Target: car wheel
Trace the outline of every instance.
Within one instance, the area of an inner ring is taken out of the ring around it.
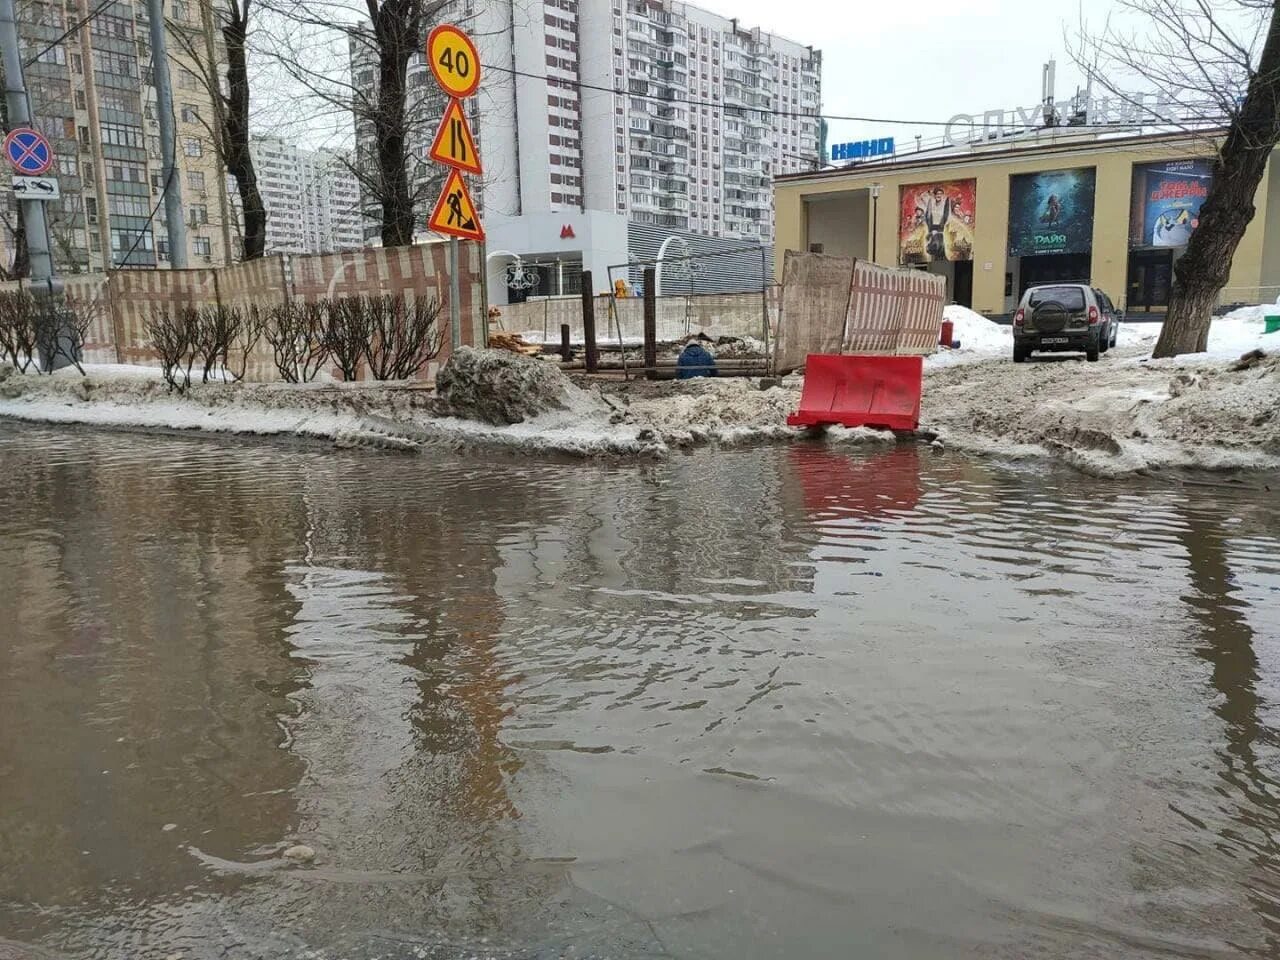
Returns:
[[[1094,344],[1089,346],[1086,352],[1086,359],[1090,362],[1095,362],[1099,360],[1100,354],[1099,344]]]
[[[1029,352],[1015,346],[1013,352],[1013,363],[1024,363],[1028,358]]]

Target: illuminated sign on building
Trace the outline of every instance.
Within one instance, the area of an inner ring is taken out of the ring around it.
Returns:
[[[848,160],[859,160],[882,156],[892,155],[895,151],[895,140],[891,137],[835,144],[831,148],[831,161]]]

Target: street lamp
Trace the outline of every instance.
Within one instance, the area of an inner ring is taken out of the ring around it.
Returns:
[[[872,183],[869,188],[873,206],[871,258],[873,263],[877,262],[878,209],[878,201],[882,187],[880,183]]]

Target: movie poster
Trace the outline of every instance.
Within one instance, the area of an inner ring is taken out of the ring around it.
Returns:
[[[1136,247],[1174,248],[1185,246],[1198,223],[1200,211],[1211,182],[1211,163],[1207,158],[1140,165],[1134,166],[1130,234],[1130,245]]]
[[[963,180],[902,186],[900,194],[900,263],[905,264],[928,263],[934,261],[972,261],[976,200],[976,179]]]
[[[1010,256],[1031,256],[1049,254],[1085,253],[1091,251],[1094,220],[1094,201],[1096,172],[1093,167],[1014,176],[1010,178],[1009,250]]]

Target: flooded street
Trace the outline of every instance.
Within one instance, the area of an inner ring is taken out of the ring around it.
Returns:
[[[707,451],[640,466],[444,454],[397,456],[248,442],[104,435],[1,423],[0,444],[0,958],[161,958],[690,957],[1153,957],[1280,956],[1280,514],[1275,477],[1103,481],[1045,463],[1008,466],[913,448],[792,446]]]

